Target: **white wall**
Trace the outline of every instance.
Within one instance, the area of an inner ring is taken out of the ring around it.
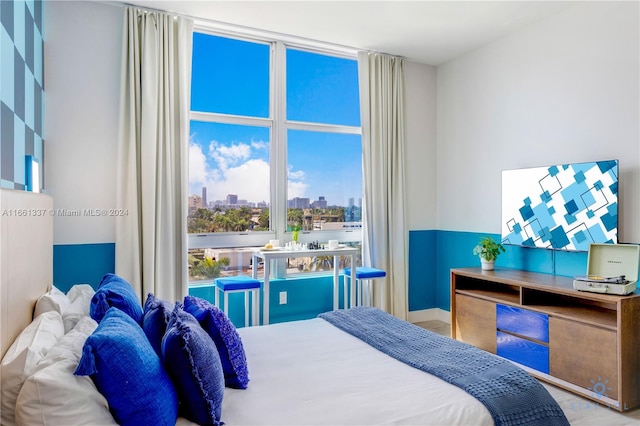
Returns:
[[[84,2],[44,1],[45,79],[45,191],[53,196],[55,209],[107,209],[115,207],[116,153],[118,122],[123,8],[110,5]],[[54,219],[54,244],[68,244],[114,242],[115,237],[115,221],[113,217],[65,216],[57,215]]]
[[[55,207],[60,209],[111,208],[115,206],[116,188],[116,153],[118,126],[122,25],[123,7],[100,3],[55,1],[45,3],[45,63],[46,99],[45,110],[46,154],[46,191],[53,196]],[[406,62],[406,96],[407,110],[406,135],[409,145],[407,150],[408,166],[406,171],[409,203],[408,220],[410,229],[434,229],[435,225],[435,92],[435,67]],[[115,238],[115,219],[108,217],[61,217],[54,217],[54,244],[72,244],[113,242]]]
[[[405,175],[407,186],[406,197],[408,201],[407,217],[408,229],[413,230],[431,230],[436,229],[436,82],[436,68],[432,66],[409,62],[405,62],[405,121],[407,148],[406,152],[407,164]]]
[[[620,242],[640,242],[640,223],[637,219],[640,208],[640,166],[639,6],[638,2],[585,2],[438,67],[437,94],[437,165],[437,229],[500,233],[501,205],[501,171],[507,169],[594,160],[620,159]]]

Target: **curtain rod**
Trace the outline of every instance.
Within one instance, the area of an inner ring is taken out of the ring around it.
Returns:
[[[209,18],[205,18],[189,15],[168,10],[164,10],[120,1],[108,0],[100,0],[96,2],[123,8],[128,6],[148,11],[157,12],[168,13],[193,20],[195,26],[210,30],[228,33],[239,36],[252,37],[265,40],[276,40],[301,46],[317,48],[343,54],[354,55],[361,51],[372,53],[380,53],[365,49],[349,46],[303,37],[256,28],[214,20]]]

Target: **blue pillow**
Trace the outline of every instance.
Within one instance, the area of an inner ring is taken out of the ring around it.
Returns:
[[[136,323],[140,324],[142,319],[143,312],[140,300],[131,286],[126,280],[114,274],[109,273],[104,276],[97,290],[92,298],[90,306],[90,315],[95,321],[99,323],[110,307],[116,307],[131,316]]]
[[[224,373],[226,386],[239,389],[246,389],[249,381],[248,369],[246,356],[241,339],[236,329],[225,313],[207,301],[197,297],[187,295],[184,299],[184,309],[195,317],[203,328],[213,340],[217,348],[221,361]]]
[[[163,360],[169,374],[173,381],[179,395],[181,415],[191,421],[203,425],[221,425],[221,410],[224,393],[224,377],[218,353],[212,340],[202,328],[194,317],[183,310],[180,304],[176,304],[165,335],[162,341],[162,348]]]
[[[176,390],[160,359],[154,351],[141,328],[131,317],[117,308],[110,308],[94,332],[85,340],[82,356],[74,375],[90,375],[97,388],[107,400],[114,419],[121,425],[139,425],[146,424],[174,426],[178,416],[178,400]]]
[[[174,304],[170,302],[156,298],[152,293],[149,293],[145,302],[143,310],[142,328],[153,348],[160,358],[161,356],[161,346],[162,340],[167,328],[171,314],[174,308]]]

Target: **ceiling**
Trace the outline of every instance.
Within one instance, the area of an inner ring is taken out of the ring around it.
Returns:
[[[134,0],[126,2],[148,7],[169,11],[188,16],[336,44],[343,46],[386,53],[404,57],[412,61],[433,65],[438,65],[544,18],[560,12],[578,2],[571,1],[400,1],[206,1]]]

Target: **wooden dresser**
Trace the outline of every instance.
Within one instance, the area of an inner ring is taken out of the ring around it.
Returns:
[[[573,278],[508,269],[497,269],[493,271],[484,271],[479,268],[451,269],[451,331],[452,337],[512,360],[523,366],[533,376],[620,411],[631,409],[640,406],[640,291],[625,296],[618,296],[577,291],[573,289]]]

